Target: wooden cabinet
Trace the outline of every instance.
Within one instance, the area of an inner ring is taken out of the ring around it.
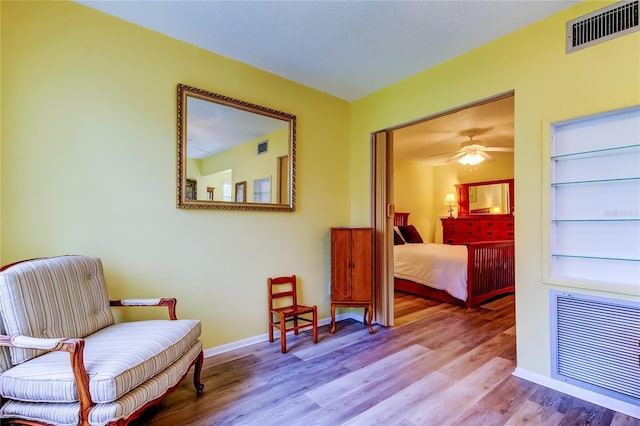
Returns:
[[[335,332],[335,313],[336,307],[364,307],[364,323],[368,324],[369,332],[373,333],[372,323],[373,309],[373,232],[372,228],[345,228],[331,228],[331,268],[332,272],[331,287],[331,333]]]
[[[443,234],[443,243],[448,244],[463,244],[480,241],[514,240],[514,220],[513,216],[506,216],[488,217],[484,216],[481,217],[442,218]]]

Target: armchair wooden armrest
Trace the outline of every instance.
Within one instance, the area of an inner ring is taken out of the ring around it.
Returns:
[[[36,338],[25,336],[17,336],[13,337],[4,335],[0,335],[0,346],[16,347],[34,349],[41,349],[45,348],[51,351],[64,351],[70,353],[70,361],[76,384],[80,406],[80,410],[81,424],[88,424],[89,411],[93,403],[91,399],[89,387],[89,378],[84,365],[83,355],[85,343],[84,339],[54,339]]]
[[[169,312],[169,316],[171,320],[177,320],[176,311],[176,306],[177,300],[174,298],[156,298],[154,299],[126,299],[110,300],[110,306],[166,306]]]

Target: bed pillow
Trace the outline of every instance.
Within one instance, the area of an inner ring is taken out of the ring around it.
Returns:
[[[422,238],[417,230],[414,225],[409,225],[407,226],[400,226],[399,228],[402,235],[406,243],[424,243]]]
[[[398,233],[399,237],[403,240],[404,243],[404,238],[401,233],[399,227],[400,226],[394,225],[394,227],[393,227],[395,232]]]
[[[402,236],[399,232],[399,230],[394,229],[394,245],[404,245],[405,243],[405,242]]]

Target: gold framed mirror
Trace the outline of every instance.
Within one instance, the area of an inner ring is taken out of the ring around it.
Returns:
[[[177,207],[188,209],[207,209],[295,211],[296,144],[296,116],[186,85],[178,83],[177,116]]]

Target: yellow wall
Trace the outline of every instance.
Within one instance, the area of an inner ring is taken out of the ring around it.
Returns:
[[[640,32],[567,55],[564,48],[565,22],[603,6],[600,2],[584,2],[538,23],[398,83],[351,104],[84,7],[68,2],[1,2],[2,83],[1,102],[1,261],[76,252],[102,257],[112,297],[177,296],[179,315],[203,319],[205,348],[266,333],[266,276],[293,273],[300,275],[304,301],[318,303],[321,317],[328,315],[328,289],[330,277],[329,227],[341,225],[370,225],[371,133],[505,92],[515,90],[515,130],[517,329],[518,366],[542,374],[549,374],[548,286],[542,283],[542,183],[544,124],[640,103]],[[179,82],[298,115],[297,212],[291,213],[203,211],[175,209],[176,117],[176,86]]]
[[[519,368],[548,376],[550,371],[549,294],[551,287],[542,283],[542,212],[546,207],[541,202],[543,194],[542,179],[544,133],[549,132],[548,123],[640,104],[640,36],[638,32],[567,55],[565,51],[565,26],[567,21],[604,6],[602,2],[584,2],[544,20],[375,93],[352,104],[351,149],[351,167],[352,217],[354,221],[364,221],[368,218],[370,158],[370,132],[390,127],[509,91],[515,90],[515,114],[516,272],[517,355]],[[639,300],[638,294],[615,294],[599,291],[600,295]]]
[[[409,223],[413,224],[417,228],[423,239],[423,240],[433,242],[433,235],[434,231],[431,215],[433,208],[433,167],[427,166],[422,162],[410,160],[400,160],[394,159],[394,198],[396,211],[401,212],[410,212]]]
[[[202,319],[204,347],[208,348],[266,333],[266,278],[274,275],[299,274],[303,302],[318,304],[321,317],[329,316],[330,251],[329,227],[349,225],[349,156],[345,149],[349,142],[349,103],[71,2],[3,2],[1,35],[2,67],[2,189],[2,264],[24,258],[72,253],[93,255],[102,258],[111,297],[176,296],[179,316]],[[176,83],[182,83],[297,115],[297,209],[294,213],[187,210],[176,209]]]
[[[410,212],[409,222],[416,226],[425,241],[442,243],[442,227],[440,218],[449,216],[448,207],[443,204],[446,193],[456,193],[456,184],[513,178],[513,153],[491,153],[493,161],[483,163],[475,167],[462,166],[456,163],[436,166],[429,166],[418,160],[399,160],[394,158],[394,202],[397,212]],[[457,208],[454,207],[453,215],[457,217]]]
[[[250,141],[246,142],[228,150],[201,160],[201,172],[205,175],[225,169],[232,169],[234,189],[236,182],[247,181],[246,194],[247,202],[253,202],[254,180],[271,177],[271,202],[275,203],[277,196],[278,157],[289,155],[289,126],[280,129]],[[257,155],[257,144],[268,139],[268,152]]]

